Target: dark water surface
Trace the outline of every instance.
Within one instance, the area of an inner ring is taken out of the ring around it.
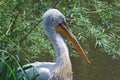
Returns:
[[[108,53],[103,53],[103,51],[99,49],[97,49],[94,47],[95,46],[91,44],[94,42],[90,41],[85,44],[86,46],[85,45],[87,52],[88,50],[88,56],[92,63],[93,64],[89,65],[82,59],[82,62],[80,58],[74,59],[76,58],[72,58],[73,69],[74,73],[74,80],[120,80],[120,59],[116,59],[118,60],[111,58],[113,57],[107,54]]]
[[[73,57],[72,61],[74,74],[74,80],[120,80],[120,60],[114,60],[111,58],[112,57],[108,55],[100,52],[101,51],[94,50],[96,51],[91,51],[90,54],[92,54],[90,59],[91,59],[92,64],[91,65],[87,65],[83,60],[81,63],[80,59],[74,59]]]

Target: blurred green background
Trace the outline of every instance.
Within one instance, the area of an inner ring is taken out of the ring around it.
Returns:
[[[55,8],[60,10],[65,16],[67,20],[69,26],[71,30],[77,38],[78,40],[81,44],[86,53],[90,59],[93,65],[89,66],[81,59],[81,58],[74,49],[70,43],[66,40],[65,41],[69,47],[71,60],[72,60],[74,76],[74,80],[120,80],[120,75],[119,77],[120,72],[119,67],[120,69],[120,1],[118,0],[1,0],[0,3],[0,80],[21,80],[16,77],[17,72],[17,68],[27,63],[36,61],[55,61],[55,53],[51,43],[47,36],[46,36],[44,31],[42,27],[42,23],[41,21],[43,13],[47,10],[51,8]],[[24,80],[29,80],[26,78],[24,78]]]

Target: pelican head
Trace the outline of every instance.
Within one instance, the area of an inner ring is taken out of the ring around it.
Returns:
[[[55,29],[56,26],[60,23],[62,23],[62,21],[65,21],[66,23],[64,15],[59,11],[56,9],[50,9],[44,13],[43,18],[43,26],[46,30],[46,28],[51,29]],[[56,30],[51,30],[54,31]]]
[[[50,39],[53,39],[53,37],[57,35],[56,34],[60,33],[61,34],[68,38],[76,49],[86,61],[88,64],[92,64],[91,63],[84,52],[81,46],[78,42],[77,40],[70,30],[66,22],[65,16],[58,10],[56,9],[50,9],[44,13],[43,18],[43,26],[47,34]],[[54,44],[54,40],[53,40],[53,44]]]

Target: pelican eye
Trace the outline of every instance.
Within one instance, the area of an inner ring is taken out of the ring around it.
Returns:
[[[57,24],[60,26],[62,26],[62,23]]]

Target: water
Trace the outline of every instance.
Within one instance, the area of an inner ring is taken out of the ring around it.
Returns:
[[[74,74],[74,80],[120,80],[120,61],[116,60],[113,60],[110,55],[105,54],[98,50],[93,50],[95,51],[91,51],[89,55],[91,55],[90,58],[92,62],[92,63],[91,65],[87,65],[84,61],[80,61],[80,59],[74,59],[73,57],[72,61]]]
[[[106,53],[105,54],[102,50],[98,49],[95,48],[93,44],[92,46],[92,41],[89,41],[89,44],[88,42],[85,44],[83,45],[87,45],[85,47],[89,54],[88,54],[90,61],[91,59],[92,64],[90,65],[86,64],[86,63],[83,59],[82,62],[80,58],[74,59],[76,58],[72,58],[73,69],[74,73],[74,80],[120,80],[120,61],[119,59],[115,60],[115,59],[113,60],[111,56]]]

